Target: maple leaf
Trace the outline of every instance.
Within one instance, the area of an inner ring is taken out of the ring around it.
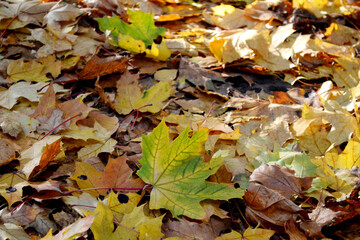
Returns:
[[[98,202],[97,207],[93,213],[88,212],[87,215],[96,215],[93,223],[91,229],[94,235],[95,240],[103,239],[116,240],[125,240],[146,239],[161,239],[162,235],[161,230],[162,220],[163,216],[155,218],[148,216],[144,215],[144,205],[137,207],[130,213],[124,215],[124,217],[117,228],[114,231],[113,215],[110,209],[102,202]]]
[[[93,168],[89,163],[83,162],[76,162],[76,171],[70,179],[76,181],[78,186],[82,189],[91,188],[117,188],[121,187],[126,188],[139,188],[143,187],[143,182],[139,179],[131,179],[132,171],[127,165],[126,162],[126,156],[122,156],[116,159],[110,158],[104,172],[100,172]],[[106,195],[107,190],[99,189],[88,192],[96,196],[100,194],[102,195]]]
[[[196,131],[192,133],[192,138],[189,137],[190,129],[186,128],[169,146],[169,134],[164,119],[153,131],[149,136],[143,136],[143,156],[140,162],[143,165],[138,174],[144,181],[152,185],[152,189],[150,197],[150,209],[166,208],[170,210],[175,218],[181,215],[185,215],[191,218],[200,219],[204,217],[204,211],[201,207],[199,202],[206,199],[226,200],[243,196],[244,192],[240,189],[236,189],[228,185],[210,182],[206,182],[205,179],[216,172],[220,168],[223,163],[223,155],[227,155],[225,151],[218,151],[209,162],[205,162],[201,159],[200,154],[203,149],[203,144],[207,139],[208,134],[206,130]]]
[[[271,230],[256,228],[257,229],[253,229],[249,227],[250,228],[247,228],[243,234],[241,234],[233,230],[229,233],[227,233],[216,238],[215,240],[232,240],[237,239],[246,240],[269,239],[274,235],[275,231]]]
[[[158,28],[155,26],[152,14],[139,11],[128,11],[131,24],[128,24],[123,21],[117,16],[100,18],[96,19],[98,21],[100,30],[104,32],[110,31],[113,39],[108,39],[110,43],[115,46],[118,46],[131,52],[136,54],[145,52],[148,57],[164,61],[170,57],[171,51],[166,46],[164,38],[159,45],[153,41],[159,36],[163,36],[166,32],[166,28]]]
[[[92,224],[95,218],[95,216],[89,216],[87,217],[78,219],[77,221],[67,226],[54,236],[52,234],[52,229],[50,229],[46,236],[41,239],[42,240],[67,240],[76,238],[79,234],[88,230]]]
[[[46,76],[49,72],[54,78],[60,75],[61,69],[61,62],[56,60],[56,58],[54,55],[50,55],[45,58],[41,58],[27,62],[21,59],[16,60],[10,63],[7,69],[7,74],[9,75],[8,80],[15,82],[21,80],[40,82],[44,82],[52,80]]]
[[[133,110],[139,108],[139,111],[144,112],[148,111],[154,113],[160,111],[164,105],[164,101],[170,97],[174,90],[171,86],[170,82],[160,82],[156,84],[147,90],[142,92],[138,82],[139,74],[132,74],[127,70],[122,76],[120,80],[117,84],[117,93],[114,104],[114,107],[117,112],[121,114],[128,114]]]

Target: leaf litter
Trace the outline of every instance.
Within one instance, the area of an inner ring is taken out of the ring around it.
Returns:
[[[353,239],[358,237],[359,207],[359,72],[359,4],[355,1],[312,1],[308,0],[278,1],[156,1],[20,1],[1,1],[0,16],[1,57],[0,72],[0,236],[5,239],[294,239]]]

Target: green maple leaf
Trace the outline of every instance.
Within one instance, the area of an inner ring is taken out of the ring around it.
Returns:
[[[158,28],[155,25],[152,14],[139,11],[134,11],[128,10],[129,17],[131,22],[131,25],[121,20],[118,16],[106,17],[95,19],[98,21],[100,30],[104,32],[111,30],[111,36],[117,39],[120,34],[127,35],[131,36],[133,39],[140,40],[144,42],[146,46],[151,46],[154,40],[159,35],[163,36],[167,30],[164,27]]]
[[[140,162],[143,165],[137,175],[145,181],[153,186],[150,197],[150,208],[153,209],[165,208],[171,211],[174,217],[184,215],[194,219],[201,219],[204,215],[204,211],[200,205],[200,201],[207,199],[226,200],[232,198],[242,197],[244,193],[242,189],[237,189],[228,185],[205,181],[210,175],[214,174],[223,163],[223,155],[227,155],[227,151],[219,151],[215,153],[211,160],[207,162],[202,161],[200,154],[203,150],[203,145],[206,140],[208,134],[206,130],[198,131],[193,132],[189,138],[190,128],[185,129],[169,146],[169,137],[168,128],[163,120],[153,131],[149,136],[143,136],[143,156]]]
[[[145,53],[147,57],[153,58],[157,60],[165,61],[170,57],[171,51],[167,47],[164,38],[160,43],[156,43],[153,41],[159,37],[157,36],[164,36],[166,29],[162,27],[158,29],[155,25],[152,14],[139,11],[134,11],[128,10],[129,16],[131,23],[129,24],[123,21],[117,16],[100,18],[96,19],[98,21],[100,30],[110,35],[111,36],[107,38],[110,44],[120,47],[129,51],[134,54]]]

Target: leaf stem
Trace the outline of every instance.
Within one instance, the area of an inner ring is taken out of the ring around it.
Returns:
[[[145,188],[129,188],[113,187],[98,187],[100,188],[95,188],[79,189],[65,192],[61,193],[64,195],[68,195],[75,192],[91,191],[94,190],[123,190],[132,191],[133,189],[133,191],[137,190],[135,191],[141,190],[145,190]]]
[[[147,104],[145,105],[140,107],[132,110],[124,119],[120,121],[120,123],[124,122],[126,119],[134,113],[136,112],[136,115],[134,121],[132,125],[132,128],[134,128],[136,122],[138,117],[139,117],[139,112],[140,114],[139,110],[143,108],[148,106],[152,106],[152,104]]]
[[[40,139],[41,140],[42,140],[47,136],[53,132],[62,125],[71,120],[74,119],[74,118],[82,115],[81,111],[80,113],[74,116],[69,118],[61,123],[51,130]]]
[[[116,221],[113,221],[114,223],[118,225],[126,228],[138,234],[139,236],[140,232],[130,227]]]
[[[5,28],[1,34],[0,36],[1,42],[1,47],[3,43],[3,38],[6,33],[8,29],[18,16],[19,15],[17,15],[13,17],[9,23]]]

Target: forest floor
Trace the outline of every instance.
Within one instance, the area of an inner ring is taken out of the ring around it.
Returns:
[[[254,1],[130,0],[71,0],[65,1],[9,0],[0,2],[0,224],[0,239],[299,239],[359,239],[360,202],[358,194],[360,184],[360,116],[358,108],[360,69],[360,3],[334,0]]]

